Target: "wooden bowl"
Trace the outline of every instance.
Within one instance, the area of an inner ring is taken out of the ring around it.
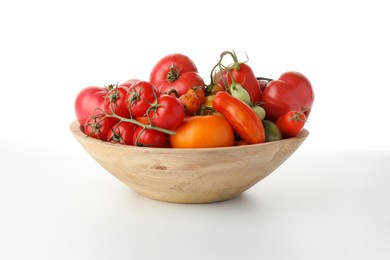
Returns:
[[[100,165],[117,178],[135,191],[149,198],[162,201],[180,203],[208,203],[226,200],[236,197],[270,174],[291,156],[308,136],[309,132],[304,129],[297,137],[260,144],[219,148],[204,148],[184,149],[139,147],[114,144],[87,137],[81,130],[78,122],[74,121],[70,126],[70,130],[80,144]]]

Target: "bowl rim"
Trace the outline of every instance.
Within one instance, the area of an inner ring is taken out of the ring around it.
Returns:
[[[117,144],[111,143],[106,141],[93,138],[89,138],[81,131],[81,127],[78,121],[74,120],[70,125],[70,130],[74,136],[82,138],[88,139],[89,142],[93,142],[109,146],[116,147],[123,149],[129,149],[143,151],[176,151],[192,153],[196,151],[200,151],[204,152],[211,151],[236,150],[251,149],[261,147],[263,147],[280,143],[285,143],[291,141],[296,141],[301,139],[305,139],[309,134],[308,130],[304,128],[296,137],[292,137],[274,141],[257,144],[246,145],[238,146],[218,147],[208,148],[172,148],[142,147],[129,145]]]

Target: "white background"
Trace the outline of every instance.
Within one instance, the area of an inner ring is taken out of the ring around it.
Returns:
[[[0,130],[0,140],[13,140],[35,143],[47,142],[66,148],[72,138],[67,127],[74,118],[73,103],[78,91],[89,85],[101,86],[133,78],[148,79],[151,68],[164,55],[176,52],[184,53],[193,59],[205,81],[209,83],[209,73],[222,51],[233,50],[238,54],[240,60],[246,60],[245,53],[249,56],[249,62],[257,76],[276,78],[285,71],[292,70],[300,71],[310,79],[317,97],[307,127],[311,133],[309,144],[305,149],[323,150],[346,149],[386,149],[390,148],[387,92],[390,63],[389,15],[384,1],[220,1],[198,2],[174,1],[3,1],[0,5],[1,38],[0,65],[2,96],[0,104],[3,118]]]
[[[369,1],[206,1],[73,1],[16,0],[0,2],[0,84],[1,88],[0,153],[0,259],[286,259],[389,259],[390,224],[389,191],[390,149],[388,103],[390,48],[389,30],[390,18],[386,1],[373,0]],[[148,79],[151,68],[164,55],[177,52],[185,54],[194,60],[202,77],[208,82],[209,72],[224,50],[234,50],[242,61],[249,55],[249,64],[258,76],[276,78],[285,71],[294,70],[303,72],[310,80],[317,95],[307,126],[310,136],[294,155],[273,174],[236,199],[222,203],[201,205],[186,205],[163,203],[147,199],[133,192],[101,168],[77,143],[69,131],[69,125],[75,118],[73,104],[78,91],[89,85],[101,86],[133,78]]]

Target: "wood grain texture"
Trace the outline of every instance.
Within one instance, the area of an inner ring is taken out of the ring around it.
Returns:
[[[271,173],[292,155],[310,133],[304,129],[298,137],[261,144],[220,148],[175,149],[171,148],[156,148],[138,147],[113,144],[87,137],[80,129],[78,122],[74,121],[70,126],[71,132],[80,144],[98,163],[119,180],[137,192],[152,199],[163,201],[181,203],[207,203],[221,201],[236,197],[257,183]]]

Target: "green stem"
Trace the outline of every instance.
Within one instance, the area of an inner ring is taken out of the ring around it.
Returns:
[[[179,70],[178,70],[174,64],[172,64],[169,70],[167,77],[168,82],[173,82],[179,78],[180,74]]]
[[[151,129],[165,133],[171,135],[175,135],[176,133],[176,132],[166,129],[149,124],[151,125],[148,125],[144,124],[134,119],[130,119],[128,118],[122,117],[116,114],[112,114],[112,115],[107,114],[106,117],[112,117],[117,119],[123,122],[127,122],[132,123],[136,125],[140,126],[146,129]]]
[[[222,61],[222,60],[225,55],[229,55],[231,56],[233,60],[233,64],[231,66],[234,70],[239,71],[240,69],[240,62],[238,60],[237,56],[233,50],[233,52],[229,51],[225,51],[221,53],[220,57],[220,61]]]

